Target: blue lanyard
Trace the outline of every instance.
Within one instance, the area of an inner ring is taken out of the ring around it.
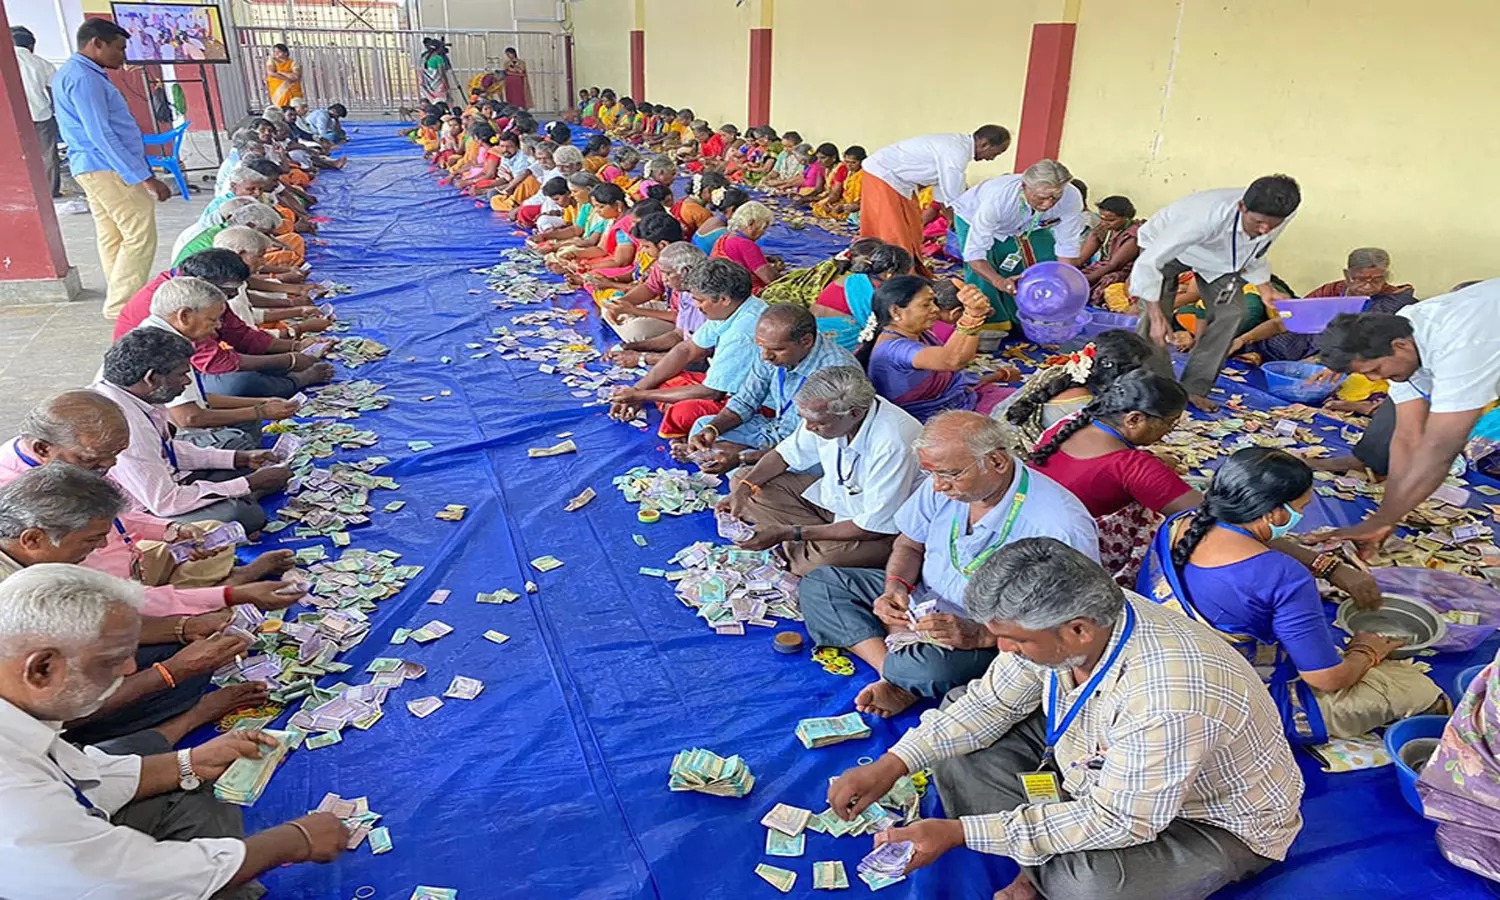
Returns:
[[[786,413],[794,404],[796,394],[807,381],[807,376],[802,376],[800,382],[788,397],[785,386],[787,370],[783,368],[778,368],[777,375],[778,398],[783,401],[778,411],[776,418]]]
[[[1136,449],[1136,445],[1116,429],[1108,425],[1096,420],[1091,421],[1091,425],[1095,428],[1114,437],[1132,449]]]
[[[30,468],[34,468],[40,465],[39,461],[29,456],[21,449],[20,438],[16,438],[13,442],[14,451],[23,464]]]
[[[1087,703],[1121,653],[1132,634],[1135,626],[1136,616],[1133,606],[1127,601],[1125,611],[1125,622],[1119,642],[1102,665],[1098,666],[1090,679],[1084,686],[1078,698],[1059,724],[1055,721],[1059,702],[1058,677],[1055,671],[1050,676],[1050,700],[1046,713],[1046,746],[1044,751],[1042,765],[1051,760],[1057,744]]]
[[[49,752],[48,757],[57,767],[63,779],[73,791],[76,800],[84,809],[88,815],[107,820],[109,819],[108,814],[93,803],[66,772],[53,755]]]
[[[1246,529],[1239,526],[1222,522],[1217,522],[1214,524],[1218,527],[1238,533],[1261,543],[1261,539],[1251,532]]]
[[[163,436],[161,439],[161,444],[164,455],[175,472],[180,470],[178,460],[169,438]]]

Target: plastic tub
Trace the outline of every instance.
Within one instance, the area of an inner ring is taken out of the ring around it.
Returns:
[[[1121,313],[1116,313],[1101,309],[1093,309],[1089,311],[1093,323],[1102,328],[1136,331],[1140,317]]]
[[[1269,392],[1281,399],[1296,403],[1319,404],[1336,391],[1343,378],[1331,383],[1309,382],[1310,378],[1325,370],[1320,365],[1295,361],[1266,362],[1261,368]]]
[[[1363,309],[1368,297],[1330,297],[1326,298],[1294,298],[1276,301],[1275,306],[1280,315],[1282,323],[1288,331],[1295,333],[1314,334],[1322,332],[1336,315],[1343,313],[1358,313]]]
[[[1455,706],[1464,697],[1472,681],[1489,665],[1485,663],[1466,668],[1458,673],[1454,680],[1451,698]]]
[[[1384,735],[1385,746],[1396,770],[1402,796],[1417,814],[1423,813],[1423,805],[1416,789],[1419,771],[1401,757],[1401,749],[1412,741],[1424,739],[1436,739],[1440,737],[1448,721],[1448,717],[1439,715],[1419,715],[1398,721],[1387,728]]]

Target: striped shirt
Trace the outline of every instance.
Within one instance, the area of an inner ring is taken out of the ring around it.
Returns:
[[[1213,631],[1127,591],[1137,624],[1122,653],[1055,749],[1067,800],[961,818],[968,848],[1010,857],[1022,865],[1039,865],[1056,855],[1089,850],[1114,849],[1150,842],[1177,817],[1205,823],[1229,831],[1260,856],[1281,861],[1302,825],[1299,806],[1304,786],[1271,698],[1248,663]],[[982,750],[1044,705],[1050,670],[1003,651],[959,701],[930,712],[891,749],[914,772],[940,760]],[[1077,699],[1078,688],[1069,669],[1059,673],[1059,721]],[[1122,615],[1102,659],[1120,642],[1124,622]]]

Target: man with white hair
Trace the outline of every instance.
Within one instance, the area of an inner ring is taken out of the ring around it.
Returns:
[[[138,580],[146,585],[145,614],[183,617],[221,610],[231,604],[249,602],[268,609],[281,582],[262,581],[283,574],[293,563],[291,550],[267,551],[245,566],[237,566],[233,546],[177,563],[169,549],[171,542],[194,539],[217,523],[187,524],[161,519],[139,509],[125,509],[114,517],[103,545],[89,553],[80,564],[123,578]],[[129,443],[129,429],[122,411],[113,401],[90,390],[64,392],[44,400],[26,414],[16,437],[0,445],[0,488],[26,473],[53,463],[76,466],[105,477]]]
[[[276,464],[269,450],[239,451],[200,447],[173,437],[163,405],[178,396],[188,385],[192,345],[179,335],[155,328],[141,328],[124,335],[106,354],[102,377],[91,389],[114,401],[126,416],[131,440],[111,472],[111,477],[144,509],[159,517],[188,522],[210,520],[239,522],[250,535],[258,534],[267,519],[258,499],[286,486],[291,469]]]
[[[211,674],[246,650],[246,641],[219,633],[230,617],[222,611],[192,616],[143,618],[141,644],[136,660],[139,671],[129,677],[103,707],[83,721],[68,722],[70,741],[93,744],[157,727],[174,745],[194,729],[214,722],[233,709],[263,704],[268,697],[265,685],[238,685],[204,696]],[[96,473],[65,464],[36,467],[0,488],[0,581],[36,564],[61,563],[76,565],[104,544],[113,520],[123,511],[127,502],[118,489]],[[274,586],[266,586],[264,597],[275,601]],[[292,597],[274,605],[285,607]]]
[[[1038,261],[1031,243],[1033,234],[1048,230],[1056,260],[1077,266],[1085,230],[1083,198],[1065,165],[1045,158],[1029,166],[1022,174],[1003,175],[980,183],[963,194],[952,204],[955,213],[949,245],[957,248],[965,267],[965,281],[982,289],[996,311],[991,321],[1014,322],[1016,313],[1014,296],[1017,281],[1025,268]]]
[[[777,548],[793,573],[801,576],[821,566],[880,568],[887,563],[898,529],[896,514],[911,494],[919,473],[917,457],[911,447],[923,428],[917,420],[894,403],[880,399],[859,366],[832,366],[811,372],[794,395],[799,420],[792,434],[779,442],[739,479],[719,508],[753,525],[753,535],[738,543],[750,550]]]
[[[995,420],[974,412],[949,410],[930,419],[915,443],[920,468],[930,475],[895,514],[899,534],[885,568],[822,568],[811,571],[800,584],[800,601],[808,632],[817,645],[845,648],[871,666],[882,677],[859,692],[855,702],[857,710],[889,718],[923,698],[935,698],[981,675],[995,657],[996,642],[965,606],[965,591],[973,572],[1008,543],[1026,537],[1055,537],[1097,561],[1098,541],[1094,521],[1080,501],[1050,478],[1031,470],[1005,450],[1005,432]]]
[[[213,247],[213,239],[226,228],[237,225],[251,227],[263,234],[270,235],[283,223],[280,215],[271,207],[257,200],[245,197],[236,197],[225,203],[220,209],[223,218],[214,224],[206,225],[194,224],[184,231],[173,247],[173,265],[179,265],[188,257],[196,253]]]
[[[999,900],[1115,897],[1119,900],[1201,900],[1284,859],[1302,824],[1299,808],[1304,786],[1273,702],[1248,662],[1211,630],[1118,587],[1097,563],[1052,538],[1027,538],[1008,545],[981,565],[967,588],[965,603],[1002,652],[980,679],[953,693],[875,762],[847,771],[829,787],[829,804],[840,818],[851,819],[887,792],[899,777],[931,767],[946,815],[888,829],[876,837],[876,844],[911,841],[914,849],[905,871],[914,870],[959,847],[1011,858],[1023,867],[1017,880],[994,896]]]
[[[219,778],[235,759],[258,756],[275,741],[260,731],[233,731],[192,749],[170,752],[165,740],[144,755],[112,755],[93,747],[78,749],[60,737],[58,723],[87,716],[98,709],[134,669],[140,627],[138,587],[73,565],[37,565],[0,583],[0,863],[6,900],[37,900],[91,896],[123,900],[255,900],[265,892],[253,879],[274,867],[304,861],[330,862],[346,848],[348,831],[333,813],[313,813],[245,838],[240,809],[217,800],[205,784]]]

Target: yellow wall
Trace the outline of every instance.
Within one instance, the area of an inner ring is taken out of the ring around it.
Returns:
[[[575,81],[578,89],[594,86],[614,88],[618,93],[629,94],[629,31],[633,28],[634,0],[599,0],[593,3],[569,4],[574,37]]]
[[[732,0],[646,0],[646,99],[680,109],[689,106],[697,117],[716,124],[729,122],[745,129],[748,104],[748,70],[749,30],[755,22],[753,4],[737,7]]]
[[[1500,74],[1492,0],[1112,0],[782,0],[774,6],[772,126],[797,129],[809,140],[878,147],[900,137],[941,130],[969,130],[988,120],[1018,128],[1032,23],[1060,21],[1076,8],[1079,24],[1060,159],[1090,185],[1091,199],[1124,192],[1144,214],[1196,189],[1244,185],[1261,173],[1287,172],[1303,186],[1304,209],[1272,253],[1276,271],[1302,290],[1337,277],[1349,248],[1380,245],[1393,254],[1395,279],[1416,283],[1420,297],[1440,292],[1458,281],[1500,275],[1487,250],[1500,244],[1500,228],[1486,201],[1500,193],[1500,124],[1492,115]],[[692,107],[702,118],[746,126],[749,28],[759,23],[760,0],[736,8],[731,0],[646,0],[648,99]],[[628,89],[628,36],[633,0],[590,0],[572,6],[580,37],[578,67],[582,81]],[[971,180],[1011,168],[1011,157],[971,170]],[[584,34],[600,56],[589,61]]]

